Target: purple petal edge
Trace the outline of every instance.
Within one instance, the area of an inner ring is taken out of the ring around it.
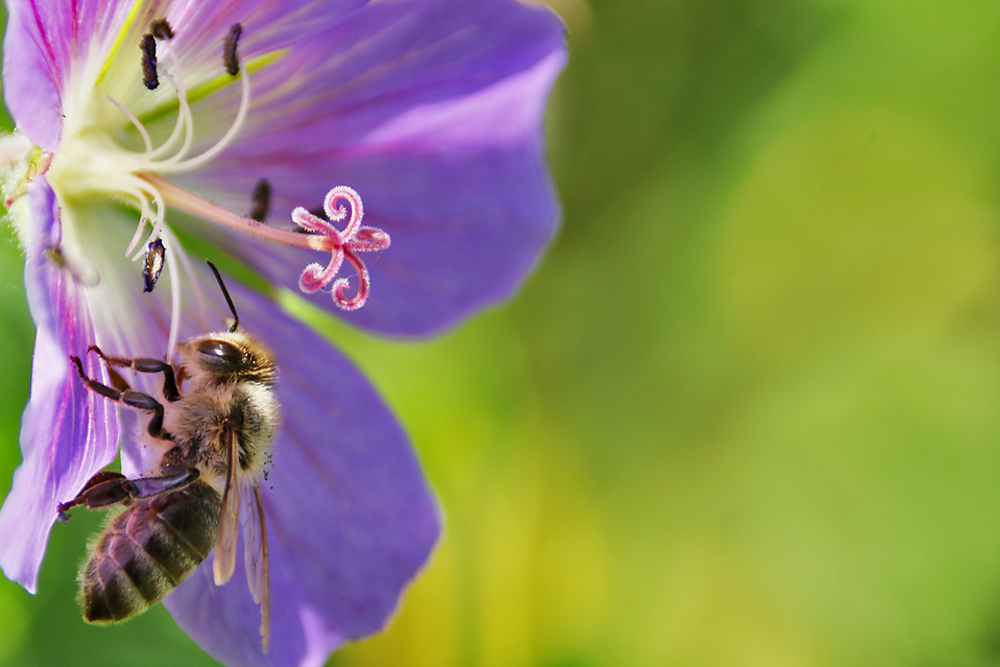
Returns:
[[[440,513],[404,431],[372,387],[344,356],[304,325],[287,317],[272,301],[230,283],[244,328],[271,346],[277,357],[280,375],[278,390],[284,414],[268,476],[262,487],[270,545],[272,600],[271,648],[267,655],[260,652],[259,612],[247,589],[242,559],[237,557],[237,570],[228,585],[217,587],[213,581],[211,557],[164,602],[182,629],[217,660],[230,665],[322,665],[341,643],[380,631],[395,610],[407,585],[426,563],[441,532]]]
[[[56,504],[74,497],[88,478],[113,460],[118,440],[118,425],[113,405],[88,391],[70,369],[68,354],[85,355],[87,346],[93,339],[93,330],[77,287],[67,271],[56,268],[47,253],[59,244],[60,227],[58,207],[53,192],[43,177],[36,179],[28,188],[30,211],[26,242],[25,281],[30,311],[37,326],[30,397],[23,416],[20,438],[23,462],[15,473],[13,483],[0,511],[0,565],[7,577],[34,593],[48,538],[57,515]],[[99,378],[103,372],[91,359],[87,364],[88,372]]]

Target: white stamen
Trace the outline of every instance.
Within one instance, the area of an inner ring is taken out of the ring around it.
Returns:
[[[172,173],[192,170],[204,165],[228,147],[244,125],[249,109],[251,90],[249,77],[244,66],[240,64],[241,99],[236,118],[226,133],[212,146],[194,158],[185,159],[194,140],[193,116],[180,70],[180,64],[175,52],[168,44],[164,44],[163,54],[170,60],[174,74],[165,70],[161,72],[176,92],[179,106],[178,119],[170,136],[163,144],[154,149],[148,132],[137,117],[116,100],[109,96],[109,100],[118,107],[142,136],[146,149],[135,172]],[[151,218],[152,228],[146,244],[162,236],[164,228],[165,206],[162,196],[156,186],[143,179],[136,179],[138,188],[153,198],[156,205],[155,215],[149,216],[148,199],[134,188],[127,189],[138,201],[142,210],[138,227],[126,251],[135,262],[144,255],[144,247],[140,247],[141,230]],[[174,145],[183,131],[184,137],[181,147],[171,157],[161,160],[155,159]]]
[[[169,43],[163,44],[163,53],[169,59],[176,77],[169,71],[164,70],[164,75],[176,92],[179,101],[183,100],[186,107],[186,89],[183,84],[183,74],[176,53]],[[176,143],[183,129],[187,128],[188,135],[192,134],[193,120],[190,114],[178,113],[174,128],[167,140],[150,155],[150,159],[154,160],[165,153]]]
[[[127,258],[133,251],[140,239],[142,230],[149,219],[151,213],[147,196],[138,188],[132,187],[122,187],[125,191],[136,199],[140,207],[140,219],[130,243],[125,252]]]
[[[152,153],[152,142],[150,137],[145,128],[135,115],[126,108],[119,101],[107,94],[107,99],[115,105],[126,117],[139,132],[144,142],[145,148],[144,158],[148,160]]]
[[[144,180],[130,175],[128,179],[128,185],[123,186],[123,190],[135,197],[140,204],[141,214],[139,223],[125,254],[132,257],[133,262],[145,254],[144,248],[151,241],[160,236],[164,227],[165,209],[165,203],[161,194],[157,189]],[[141,232],[147,222],[151,222],[152,229],[145,245],[135,255],[141,236]],[[149,202],[151,196],[155,205],[155,212],[150,209]]]
[[[251,89],[248,75],[244,66],[240,64],[241,90],[241,100],[236,119],[224,136],[214,145],[196,157],[184,160],[179,160],[187,151],[183,151],[169,160],[156,166],[156,171],[160,173],[171,173],[192,170],[202,166],[216,157],[221,152],[226,149],[242,128],[249,110]],[[183,106],[187,107],[186,99],[183,99]],[[188,114],[190,110],[188,106]]]
[[[146,223],[148,220],[148,216],[143,212],[140,217],[140,219],[130,243],[125,252],[125,256],[128,257],[133,252],[141,237],[141,233],[144,228]],[[141,198],[143,209],[147,206],[144,198]]]
[[[176,118],[169,136],[157,146],[153,136],[136,114],[112,96],[106,97],[139,133],[143,148],[134,151],[115,146],[112,153],[122,161],[123,170],[119,171],[106,161],[107,152],[82,153],[76,161],[67,157],[63,169],[72,174],[74,187],[83,192],[91,190],[110,190],[119,194],[130,204],[134,201],[140,213],[135,230],[126,249],[126,255],[137,261],[142,259],[151,241],[162,240],[164,269],[168,272],[171,297],[168,354],[172,354],[178,343],[182,317],[182,275],[194,285],[196,311],[204,319],[210,308],[198,287],[197,274],[166,221],[166,200],[184,200],[173,191],[180,190],[163,176],[195,170],[204,166],[230,147],[245,125],[250,110],[251,86],[246,66],[239,64],[240,100],[236,115],[226,132],[197,155],[190,155],[195,147],[195,122],[178,53],[169,41],[158,40],[161,57],[160,76],[171,86],[177,101]],[[329,240],[278,229],[266,228],[288,243],[328,251]],[[227,218],[240,218],[227,210],[222,223],[241,228],[251,223],[241,218],[235,222]],[[217,220],[220,213],[210,206],[213,220]],[[231,85],[236,82],[225,81],[225,86],[234,94]],[[92,164],[98,168],[75,168],[85,164]]]
[[[184,130],[184,139],[181,147],[174,155],[161,161],[152,161],[145,169],[150,170],[161,171],[163,166],[177,163],[185,157],[191,148],[194,138],[193,115],[186,97],[186,89],[179,77],[175,78],[168,71],[162,72],[177,93],[179,106],[179,117],[183,120]],[[173,134],[168,142],[158,149],[157,154],[165,152],[165,148],[171,145],[170,139],[174,139]]]

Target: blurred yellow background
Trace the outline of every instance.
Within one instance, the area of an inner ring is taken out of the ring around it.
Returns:
[[[560,237],[519,298],[438,341],[406,344],[371,339],[301,307],[368,372],[411,433],[447,516],[444,541],[386,633],[343,649],[334,665],[502,666],[587,667],[601,665],[987,665],[1000,663],[1000,112],[1000,4],[981,0],[552,0],[569,24],[570,63],[555,89],[548,119],[551,160],[566,214]],[[159,607],[126,625],[100,630],[79,621],[74,578],[86,538],[101,521],[91,516],[55,530],[36,597],[0,580],[0,665],[212,664]],[[0,337],[8,381],[0,384],[0,495],[20,459],[16,436],[28,386],[33,331],[24,302],[19,252],[8,231],[0,247]]]

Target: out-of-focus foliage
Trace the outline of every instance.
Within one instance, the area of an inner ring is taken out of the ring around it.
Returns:
[[[368,339],[289,299],[290,306],[320,324],[372,376],[411,431],[448,517],[446,536],[426,575],[416,583],[388,633],[348,648],[333,661],[341,665],[667,665],[995,664],[1000,658],[1000,142],[1000,5],[979,0],[885,0],[552,0],[570,24],[571,59],[551,107],[549,140],[566,223],[553,249],[518,300],[433,343],[400,344]],[[37,598],[0,581],[0,664],[210,664],[160,609],[120,627],[97,630],[77,620],[74,574],[88,536],[101,522],[84,514],[55,530]],[[0,341],[7,359],[0,403],[0,494],[17,463],[18,417],[26,399],[32,334],[21,287],[19,252],[8,234],[0,245]]]

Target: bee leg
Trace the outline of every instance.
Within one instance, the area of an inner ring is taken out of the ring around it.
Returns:
[[[169,402],[174,402],[180,398],[180,393],[177,386],[174,370],[171,364],[157,359],[147,358],[131,358],[105,355],[97,345],[90,345],[87,350],[95,352],[107,365],[129,368],[141,373],[163,373],[164,378],[163,389],[164,398]]]
[[[138,478],[131,480],[135,498],[147,498],[178,490],[190,485],[199,478],[200,474],[198,468],[188,467],[169,467],[162,470],[166,474],[158,476]]]
[[[132,390],[119,391],[90,378],[86,375],[79,357],[71,356],[70,359],[76,368],[77,372],[88,388],[110,400],[153,414],[148,424],[147,431],[154,438],[165,440],[172,440],[172,435],[163,429],[164,408],[153,396]]]
[[[61,520],[68,520],[67,510],[78,505],[84,505],[89,509],[109,506],[129,500],[148,498],[185,487],[197,480],[200,474],[196,468],[168,468],[165,475],[160,476],[129,479],[119,473],[108,471],[100,471],[92,477],[77,496],[70,501],[57,505]]]
[[[59,520],[66,522],[71,517],[65,512],[70,508],[80,505],[85,505],[90,508],[114,504],[124,500],[129,496],[124,487],[124,482],[128,481],[123,474],[110,471],[100,471],[91,478],[77,496],[69,501],[58,505]]]

